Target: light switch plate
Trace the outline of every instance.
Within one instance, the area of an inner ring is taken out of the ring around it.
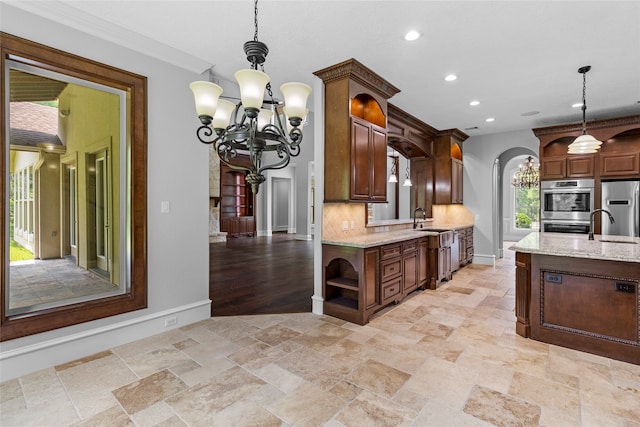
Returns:
[[[169,213],[170,211],[170,202],[168,201],[161,201],[161,213]]]

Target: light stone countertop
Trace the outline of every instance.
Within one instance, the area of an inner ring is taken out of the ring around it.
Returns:
[[[365,235],[351,236],[347,235],[339,238],[323,239],[321,244],[327,244],[339,246],[343,246],[365,248],[377,246],[419,238],[425,236],[432,236],[440,234],[435,230],[451,230],[470,227],[474,224],[440,224],[438,225],[427,225],[422,228],[412,229],[412,228],[394,231],[374,233],[369,233]]]
[[[640,238],[621,236],[609,236],[595,235],[593,240],[588,240],[588,234],[547,233],[541,232],[532,232],[509,248],[517,252],[546,255],[605,260],[640,263]]]

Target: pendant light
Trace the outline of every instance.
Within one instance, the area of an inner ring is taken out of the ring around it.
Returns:
[[[578,69],[578,72],[583,75],[583,86],[582,109],[582,135],[576,138],[568,147],[568,154],[588,154],[597,152],[597,151],[603,143],[587,133],[586,128],[586,74],[591,68],[591,66],[583,66]]]
[[[408,187],[412,186],[412,183],[410,177],[410,171],[409,167],[410,163],[410,159],[407,159],[406,175],[403,184],[404,187]]]
[[[398,181],[397,166],[396,168],[397,160],[397,154],[394,149],[391,153],[387,153],[389,157],[390,157],[392,161],[392,165],[390,175],[388,181],[390,183],[397,183]]]

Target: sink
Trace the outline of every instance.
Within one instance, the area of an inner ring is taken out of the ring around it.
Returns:
[[[622,240],[604,239],[600,239],[601,242],[609,243],[613,243],[632,244],[636,244],[639,242]]]

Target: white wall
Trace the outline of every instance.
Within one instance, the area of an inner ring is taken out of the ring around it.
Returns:
[[[518,148],[535,153],[539,151],[539,141],[531,130],[518,131],[471,137],[464,142],[463,149],[464,168],[463,187],[464,205],[475,214],[474,229],[474,262],[481,264],[492,264],[499,255],[497,248],[501,247],[499,231],[500,216],[496,222],[494,217],[499,213],[494,211],[494,207],[499,206],[502,196],[502,189],[494,179],[493,175],[494,163],[505,151],[513,150],[514,155],[521,155],[522,151],[513,149]],[[505,163],[510,159],[504,159]]]
[[[195,130],[198,123],[188,83],[199,78],[197,74],[29,13],[0,2],[0,27],[2,31],[145,76],[148,80],[148,232],[147,237],[148,259],[148,309],[138,311],[13,340],[3,342],[0,347],[1,377],[2,381],[39,369],[68,361],[153,334],[165,331],[164,319],[169,316],[178,316],[178,327],[209,317],[210,303],[208,296],[208,271],[209,263],[208,240],[208,146],[196,141]],[[170,201],[170,213],[160,214],[160,201]]]

